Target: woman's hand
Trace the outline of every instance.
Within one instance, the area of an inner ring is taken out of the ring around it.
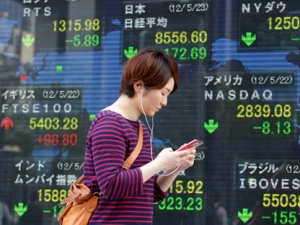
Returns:
[[[178,169],[179,170],[183,170],[188,168],[194,165],[194,161],[196,152],[196,148],[194,147],[190,147],[192,148],[189,148],[185,150],[183,150],[179,152],[174,152],[177,153],[183,153],[179,156],[183,158],[183,162],[180,165]]]
[[[185,150],[179,151],[173,151],[172,148],[166,148],[164,149],[160,152],[155,160],[161,169],[167,171],[176,169],[179,166],[178,170],[181,170],[186,169],[190,167],[194,164],[194,160],[196,151],[195,147],[192,147]]]
[[[164,149],[157,157],[158,161],[164,163],[165,167],[161,170],[164,170],[164,174],[163,174],[158,178],[157,182],[162,191],[167,191],[170,186],[180,172],[182,170],[186,169],[190,167],[194,164],[194,160],[196,151],[195,147],[192,147],[185,150],[178,151],[174,151],[171,149]]]

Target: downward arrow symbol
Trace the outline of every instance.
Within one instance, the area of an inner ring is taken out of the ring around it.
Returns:
[[[18,205],[14,205],[14,210],[19,216],[19,217],[23,216],[23,214],[27,211],[28,207],[26,204],[25,206],[23,202],[19,202]]]
[[[238,216],[241,220],[242,221],[245,223],[249,222],[247,221],[250,220],[253,214],[250,210],[250,213],[247,208],[243,208],[241,213],[239,210],[238,212]]]
[[[134,49],[134,47],[130,46],[129,46],[127,51],[125,48],[124,53],[124,55],[129,59],[133,57],[138,51],[138,49]]]
[[[205,122],[204,125],[205,129],[211,134],[218,128],[218,122],[215,123],[213,119],[209,119],[208,123]]]
[[[29,34],[27,34],[24,39],[24,36],[22,39],[22,43],[28,48],[34,43],[35,39],[34,37],[33,37]]]
[[[246,32],[246,36],[242,35],[242,41],[248,46],[252,45],[252,43],[256,40],[256,36],[254,33],[253,37],[251,32]]]

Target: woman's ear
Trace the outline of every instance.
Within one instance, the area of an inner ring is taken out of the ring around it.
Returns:
[[[134,82],[134,86],[135,92],[140,93],[141,93],[141,92],[143,89],[143,82],[139,81],[135,83]]]

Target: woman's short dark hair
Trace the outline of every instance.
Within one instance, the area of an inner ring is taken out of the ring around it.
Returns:
[[[139,51],[137,54],[127,61],[124,67],[119,95],[124,94],[128,95],[129,97],[133,97],[135,92],[133,87],[134,83],[140,80],[143,81],[145,88],[154,89],[161,89],[166,85],[170,78],[174,77],[174,86],[171,94],[178,88],[178,82],[179,70],[178,65],[176,61],[172,56],[167,54],[162,50],[158,48],[152,47],[148,47]]]

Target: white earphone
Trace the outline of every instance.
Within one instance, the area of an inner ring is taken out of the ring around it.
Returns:
[[[150,140],[151,156],[151,157],[153,161],[152,153],[153,149],[152,148],[152,143],[154,132],[154,117],[152,117],[152,127],[150,127],[146,114],[143,107],[142,92],[142,91],[140,93],[140,105],[143,112],[144,117],[147,125],[150,131]],[[139,89],[142,90],[142,85],[140,84],[137,85]]]

